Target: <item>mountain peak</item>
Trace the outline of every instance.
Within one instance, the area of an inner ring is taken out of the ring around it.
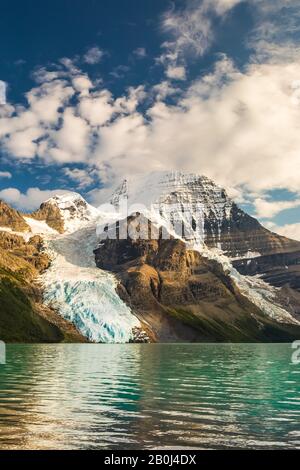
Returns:
[[[211,180],[205,176],[193,173],[187,173],[180,171],[173,171],[164,170],[160,171],[154,171],[149,174],[143,175],[139,177],[130,177],[123,180],[113,195],[111,201],[113,204],[117,204],[120,199],[127,197],[131,204],[144,204],[147,206],[157,202],[165,195],[173,191],[180,192],[186,191],[191,193],[195,189],[203,188],[204,192],[206,190],[222,192],[229,200],[225,190],[217,185]]]
[[[76,201],[85,201],[84,199],[79,193],[75,192],[68,191],[64,193],[56,194],[50,198],[45,201],[44,202],[44,203],[48,203],[63,204],[73,203]]]
[[[99,217],[99,213],[97,209],[89,204],[87,202],[79,193],[73,192],[67,192],[62,194],[58,194],[50,198],[41,204],[40,208],[31,215],[38,220],[45,220],[49,226],[57,230],[61,233],[66,232],[70,233],[79,229],[91,221],[96,219]]]
[[[141,212],[152,220],[163,219],[169,223],[179,237],[190,241],[193,246],[201,246],[205,245],[210,248],[216,248],[233,258],[253,257],[274,252],[279,252],[294,249],[295,244],[290,241],[268,231],[254,218],[247,214],[231,200],[224,189],[205,176],[177,171],[156,171],[149,174],[124,180],[111,197],[110,201],[117,209],[126,200],[128,207],[128,213]]]

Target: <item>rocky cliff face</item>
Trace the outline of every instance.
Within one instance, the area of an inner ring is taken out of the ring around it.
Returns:
[[[29,226],[27,225],[20,212],[12,208],[4,202],[0,200],[0,227],[5,227],[17,232],[24,232],[30,230]]]
[[[138,316],[149,336],[155,341],[264,341],[287,340],[297,337],[300,333],[300,325],[279,324],[266,316],[259,308],[243,295],[220,263],[203,257],[198,251],[190,250],[183,241],[173,238],[166,240],[160,238],[161,228],[151,226],[149,220],[142,216],[133,216],[128,219],[128,230],[132,225],[137,226],[137,217],[140,234],[151,233],[152,239],[118,239],[107,239],[102,241],[99,248],[95,250],[96,263],[99,268],[111,270],[117,274],[120,283],[118,289],[119,294]],[[123,231],[122,224],[127,223],[125,220],[120,222],[119,227]]]
[[[178,172],[158,172],[134,181],[124,181],[111,198],[111,202],[116,208],[126,201],[129,207],[142,203],[147,209],[147,215],[153,220],[161,221],[168,224],[171,230],[188,242],[190,247],[205,247],[211,249],[217,249],[231,259],[233,265],[242,275],[253,276],[257,275],[271,286],[277,288],[277,300],[292,314],[299,315],[300,308],[299,303],[299,262],[300,242],[288,239],[266,229],[254,218],[245,213],[227,196],[226,191],[216,185],[206,177]]]
[[[59,233],[64,233],[64,221],[62,216],[58,207],[50,202],[46,202],[41,204],[40,208],[36,211],[29,215],[34,219],[40,221],[45,221],[48,225],[50,227],[55,230]]]
[[[294,316],[300,320],[300,251],[298,247],[297,251],[275,253],[250,259],[241,259],[233,261],[233,265],[242,275],[249,276],[258,276],[270,285],[277,288],[277,297],[280,302],[287,311],[291,312]]]

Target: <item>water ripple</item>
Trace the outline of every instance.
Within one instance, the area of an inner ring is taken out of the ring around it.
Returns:
[[[300,433],[299,416],[300,394],[299,367],[290,363],[291,345],[231,345],[227,344],[167,345],[12,345],[8,346],[8,360],[6,366],[0,366],[0,449],[104,449],[169,448],[179,449],[206,448],[300,448]]]

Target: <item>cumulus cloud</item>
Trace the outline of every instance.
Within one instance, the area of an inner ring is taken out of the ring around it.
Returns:
[[[27,211],[31,211],[37,209],[41,203],[57,194],[64,194],[69,191],[59,189],[55,190],[41,190],[38,188],[30,188],[24,193],[20,192],[18,189],[10,187],[12,188],[7,188],[0,191],[0,199],[2,199],[20,210]]]
[[[93,85],[89,78],[85,75],[77,75],[73,78],[72,83],[75,90],[83,95],[88,96],[89,94],[89,90],[94,87],[93,86]]]
[[[88,63],[86,64],[94,65],[98,63],[102,60],[104,53],[99,47],[96,46],[89,49],[84,56],[84,62]]]
[[[186,72],[185,67],[181,66],[168,66],[168,68],[166,70],[166,76],[170,79],[181,80],[185,80],[186,78]]]
[[[150,106],[147,111],[147,119],[139,113],[124,118],[120,117],[100,131],[101,136],[94,157],[94,162],[116,175],[132,171],[136,172],[145,170],[145,159],[147,159],[147,169],[168,168],[182,169],[204,173],[222,184],[233,187],[244,186],[253,191],[258,192],[283,187],[299,192],[300,153],[300,135],[298,129],[300,117],[300,108],[293,99],[294,90],[292,85],[300,73],[299,63],[285,64],[252,64],[243,72],[236,70],[231,62],[223,57],[213,73],[195,81],[178,100],[176,105],[169,105],[161,101]]]
[[[85,119],[91,126],[99,126],[103,125],[110,120],[115,111],[113,100],[111,93],[107,90],[101,90],[90,95],[80,101],[78,108],[79,115]]]
[[[27,94],[28,106],[6,111],[1,119],[0,140],[3,149],[14,158],[35,158],[62,163],[84,163],[98,168],[100,176],[106,181],[119,178],[127,174],[166,168],[181,169],[203,173],[224,185],[236,188],[240,187],[259,193],[271,189],[284,187],[299,193],[300,153],[300,135],[299,131],[300,111],[300,66],[298,62],[284,63],[251,64],[242,71],[237,69],[231,60],[223,55],[218,60],[213,71],[191,83],[184,92],[173,87],[169,81],[163,81],[148,90],[143,86],[129,88],[126,94],[116,97],[100,84],[93,83],[88,76],[78,72],[70,75],[69,79],[56,77],[32,90]],[[172,105],[164,100],[173,94]],[[145,105],[142,109],[138,106],[144,101]]]
[[[67,107],[64,111],[62,118],[62,127],[57,131],[52,130],[51,137],[51,144],[55,146],[49,149],[49,154],[54,158],[52,159],[64,162],[69,161],[80,161],[84,160],[88,154],[89,144],[89,126],[85,120],[75,114],[75,110],[71,107]]]
[[[165,80],[153,86],[152,90],[157,100],[163,100],[167,97],[170,96],[175,95],[181,92],[180,88],[172,86],[174,85],[167,80]]]

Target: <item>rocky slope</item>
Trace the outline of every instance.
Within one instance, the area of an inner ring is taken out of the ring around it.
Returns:
[[[18,231],[13,233],[12,228],[31,230],[29,226],[22,217],[20,213],[16,214],[17,225],[14,219],[7,232],[0,229],[0,339],[9,342],[58,342],[62,341],[81,342],[85,340],[70,323],[65,321],[53,310],[44,305],[42,289],[35,279],[50,266],[50,259],[43,249],[43,242],[42,237],[25,232],[21,236]],[[14,213],[14,210],[10,211],[7,213]]]
[[[233,265],[242,275],[249,276],[258,276],[270,285],[277,288],[277,298],[284,307],[287,310],[300,320],[300,248],[292,252],[282,252],[261,256],[251,259],[239,259],[233,261]]]
[[[188,249],[187,244],[180,240],[172,237],[167,240],[161,238],[162,228],[153,225],[144,216],[136,215],[119,223],[119,233],[124,231],[123,226],[128,225],[126,229],[131,232],[134,225],[134,230],[143,234],[142,238],[133,239],[129,237],[125,239],[104,239],[95,253],[97,266],[102,269],[108,269],[117,274],[119,281],[118,293],[138,316],[149,337],[155,341],[287,341],[299,337],[300,327],[289,320],[279,323],[271,318],[240,292],[238,287],[218,261],[205,258],[197,251]],[[150,239],[144,239],[147,232]]]
[[[4,201],[0,200],[0,228],[6,228],[13,231],[20,232],[24,232],[29,230],[29,226],[28,226],[20,212],[12,208],[7,204]]]

